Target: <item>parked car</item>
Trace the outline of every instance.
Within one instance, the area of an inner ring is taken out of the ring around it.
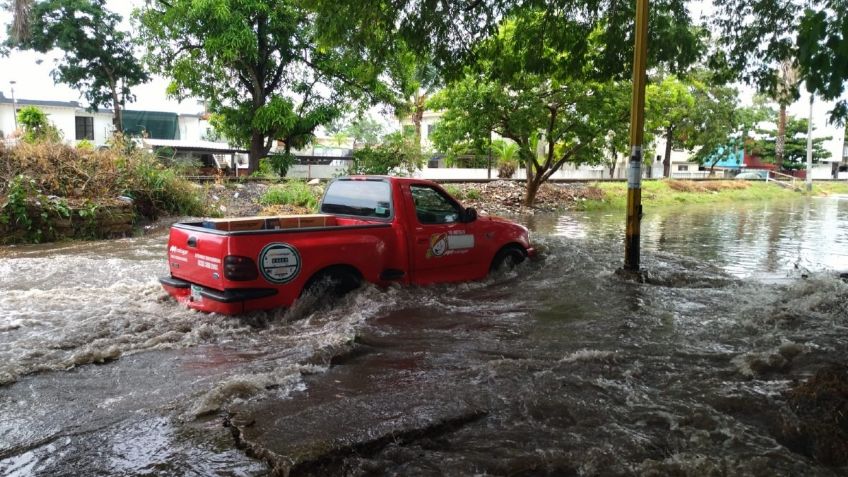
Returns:
[[[764,170],[751,170],[749,171],[741,172],[735,176],[735,179],[740,180],[766,180],[770,171]]]
[[[320,204],[320,214],[293,216],[210,219],[200,222],[177,223],[171,227],[168,246],[169,276],[159,279],[166,291],[188,307],[202,311],[235,314],[256,310],[290,306],[305,292],[322,289],[339,294],[358,287],[363,281],[384,285],[395,283],[421,285],[482,279],[491,271],[520,262],[535,254],[525,227],[497,217],[478,216],[474,208],[465,208],[438,185],[429,181],[406,178],[359,176],[336,179],[328,185]]]

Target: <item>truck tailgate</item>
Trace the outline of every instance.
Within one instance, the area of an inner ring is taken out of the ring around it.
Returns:
[[[220,290],[224,290],[222,262],[227,252],[229,236],[211,233],[207,233],[197,230],[189,230],[171,227],[168,248],[169,269],[172,277],[179,278],[195,284]]]

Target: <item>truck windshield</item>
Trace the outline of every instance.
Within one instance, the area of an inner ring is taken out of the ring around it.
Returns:
[[[321,208],[322,213],[349,215],[368,217],[388,218],[392,216],[391,203],[391,189],[388,182],[381,180],[362,180],[338,179],[330,184],[324,196]]]

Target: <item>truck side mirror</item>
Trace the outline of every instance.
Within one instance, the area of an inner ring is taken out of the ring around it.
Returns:
[[[475,221],[478,216],[476,210],[472,206],[463,210],[461,222],[465,223],[469,223]]]

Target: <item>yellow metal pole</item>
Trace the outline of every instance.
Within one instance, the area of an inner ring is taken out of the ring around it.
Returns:
[[[647,52],[647,30],[648,0],[636,0],[636,27],[633,72],[633,84],[631,108],[631,122],[630,137],[631,153],[628,169],[627,220],[626,224],[625,255],[624,270],[638,273],[640,266],[640,223],[642,214],[641,197],[641,175],[642,153],[644,130],[644,116]]]

